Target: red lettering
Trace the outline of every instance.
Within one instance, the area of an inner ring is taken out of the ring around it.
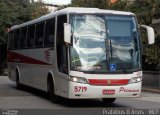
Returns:
[[[104,95],[109,94],[107,95],[111,95],[115,94],[115,90],[103,90],[102,93]]]
[[[86,92],[87,91],[87,87],[79,86],[75,86],[74,91],[75,92]]]
[[[125,89],[124,87],[120,87],[119,93],[120,92],[139,92],[139,88],[138,90],[132,89]]]

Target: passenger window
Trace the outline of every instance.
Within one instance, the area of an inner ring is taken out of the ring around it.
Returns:
[[[13,48],[14,38],[14,31],[10,31],[9,34],[8,47],[8,49],[12,49]]]
[[[55,28],[55,19],[50,19],[52,20],[48,20],[46,23],[45,31],[46,29],[45,36],[45,42],[44,40],[45,47],[54,46],[54,42]]]
[[[32,25],[28,27],[27,41],[27,46],[25,47],[29,48],[33,48],[34,42],[34,35],[35,29],[35,25]]]
[[[20,29],[16,29],[18,30],[15,30],[14,41],[14,49],[18,49],[19,48],[20,40]]]
[[[43,45],[44,29],[45,23],[46,22],[40,23],[36,25],[36,32],[35,43],[35,47],[42,47]]]
[[[10,44],[12,50],[14,46],[14,37],[15,31],[12,31],[11,34],[11,41]]]
[[[20,41],[20,48],[25,48],[26,40],[27,27],[23,27],[21,30]]]

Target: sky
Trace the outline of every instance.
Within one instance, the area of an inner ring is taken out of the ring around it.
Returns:
[[[68,4],[72,1],[70,0],[42,0],[46,3],[50,3],[54,5],[57,5]],[[35,0],[35,1],[36,1],[37,0]]]

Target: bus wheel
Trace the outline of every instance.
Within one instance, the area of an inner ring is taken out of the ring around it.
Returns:
[[[49,79],[47,84],[48,86],[47,85],[48,89],[48,96],[50,100],[50,101],[55,102],[57,102],[57,98],[58,98],[55,94],[54,88],[54,84],[52,79]]]
[[[17,70],[16,72],[16,83],[17,89],[22,89],[22,86],[19,81],[19,75]]]
[[[104,103],[112,103],[117,99],[115,98],[104,98],[102,99]]]

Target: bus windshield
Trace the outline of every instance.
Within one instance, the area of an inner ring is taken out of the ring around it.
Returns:
[[[139,34],[134,16],[106,15],[97,15],[81,14],[71,15],[70,17],[70,21],[72,28],[72,34],[73,44],[70,48],[71,69],[76,71],[107,72],[113,72],[134,71],[140,69],[141,65],[140,64],[140,49]]]

